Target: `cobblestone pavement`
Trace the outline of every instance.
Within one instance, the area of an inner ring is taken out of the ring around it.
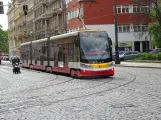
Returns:
[[[45,73],[38,71],[31,71],[27,69],[23,69],[21,74],[12,74],[12,68],[8,66],[2,65],[0,67],[0,120],[161,120],[161,69],[141,68],[115,67],[115,71],[116,73],[114,77],[93,79],[74,79],[70,77],[66,76]]]

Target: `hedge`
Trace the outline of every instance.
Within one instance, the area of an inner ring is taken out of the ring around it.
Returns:
[[[141,53],[140,58],[142,60],[161,60],[161,52],[159,53]]]

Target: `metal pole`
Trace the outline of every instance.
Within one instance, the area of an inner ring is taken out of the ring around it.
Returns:
[[[32,66],[32,38],[33,32],[30,32],[30,61],[31,59],[30,63]]]
[[[115,49],[116,57],[115,64],[120,64],[119,54],[118,47],[118,30],[117,25],[118,27],[117,22],[117,16],[116,12],[117,14],[116,4],[116,0],[114,0],[114,16],[115,30]]]
[[[45,5],[45,38],[48,38],[48,34],[47,29],[48,29],[47,26],[47,13],[48,15],[47,11],[48,13],[47,9],[47,5]]]
[[[147,53],[147,37],[145,35],[145,46],[146,44],[145,50]]]

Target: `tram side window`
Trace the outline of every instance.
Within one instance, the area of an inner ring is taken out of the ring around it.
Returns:
[[[72,44],[69,44],[69,51],[70,55],[69,53],[70,57],[69,58],[71,62],[77,62],[78,60],[78,47],[76,47],[74,43],[70,43]]]
[[[63,61],[64,60],[63,57],[64,57],[63,54],[63,48],[61,47],[59,47],[58,57],[58,61]]]
[[[75,43],[74,46],[74,62],[77,62],[78,60],[78,47],[75,46]]]
[[[55,45],[51,44],[50,49],[50,61],[54,61],[54,46]]]
[[[40,59],[41,49],[39,45],[37,45],[36,52],[36,58],[39,62]]]
[[[20,56],[21,60],[25,61],[24,60],[24,58],[25,52],[24,54],[24,49],[21,49],[21,53]]]
[[[68,45],[68,49],[69,61],[71,62],[75,61],[73,59],[73,51],[74,53],[73,43],[71,43]]]
[[[32,60],[35,60],[35,49],[32,49]]]
[[[47,46],[44,44],[42,47],[42,57],[45,62],[47,59]]]
[[[30,50],[28,48],[27,55],[28,53],[28,58],[26,59],[30,60]]]

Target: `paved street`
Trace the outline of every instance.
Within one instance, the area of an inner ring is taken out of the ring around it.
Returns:
[[[31,71],[28,69],[22,69],[20,74],[12,74],[12,68],[9,62],[4,62],[5,65],[0,65],[0,120],[161,120],[161,69],[149,68],[116,67],[115,68],[116,73],[114,77],[94,79],[74,79],[70,77],[66,76],[51,74],[38,71]]]

